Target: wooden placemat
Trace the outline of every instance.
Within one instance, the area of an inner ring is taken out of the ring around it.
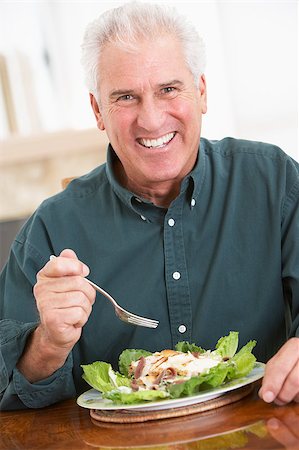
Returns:
[[[97,421],[115,423],[133,423],[164,419],[176,417],[180,417],[201,412],[207,411],[221,407],[237,401],[249,394],[254,388],[253,384],[250,384],[234,391],[233,391],[211,400],[183,407],[151,411],[121,410],[97,410],[91,409],[90,414],[91,418]]]

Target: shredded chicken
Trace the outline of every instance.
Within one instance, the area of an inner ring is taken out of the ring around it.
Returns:
[[[172,350],[164,350],[145,357],[141,357],[138,361],[132,361],[129,372],[133,374],[132,389],[136,390],[141,389],[163,389],[167,383],[179,383],[192,377],[200,374],[219,364],[221,360],[220,356],[206,352],[203,354],[190,352],[186,353]]]

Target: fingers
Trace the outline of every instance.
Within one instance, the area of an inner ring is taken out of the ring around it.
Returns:
[[[67,249],[62,251],[60,255],[54,259],[50,259],[48,263],[39,271],[37,275],[37,279],[44,277],[59,277],[73,275],[79,275],[83,277],[87,276],[89,273],[89,269],[87,265],[80,261],[78,259],[74,251]]]
[[[281,405],[288,403],[293,400],[298,402],[299,398],[299,338],[292,338],[284,344],[279,351],[266,365],[265,373],[262,386],[259,392],[260,397],[266,402],[269,403],[274,401],[276,404]]]
[[[54,301],[50,306],[47,302],[41,310],[43,321],[47,328],[51,328],[60,332],[64,331],[69,326],[73,326],[77,328],[83,327],[86,323],[92,311],[92,305],[81,292],[69,292],[65,293],[57,294]]]
[[[64,284],[62,287],[58,286],[57,290],[53,291],[52,286],[50,292],[46,285],[38,286],[38,285],[34,288],[34,292],[37,298],[40,298],[39,305],[39,309],[62,309],[74,307],[80,307],[84,310],[89,314],[91,312],[91,308],[95,301],[95,292],[93,288],[89,286],[87,282],[82,279],[85,286],[81,289],[75,290],[65,290]]]
[[[61,277],[46,277],[40,274],[38,276],[38,283],[35,285],[34,290],[35,296],[39,296],[39,294],[47,291],[53,294],[52,297],[53,297],[52,301],[55,301],[55,294],[65,292],[76,292],[78,291],[84,293],[86,297],[90,298],[93,304],[95,296],[95,291],[93,287],[86,281],[84,277],[77,275],[73,275]]]
[[[71,249],[66,249],[62,250],[62,251],[59,256],[65,257],[67,258],[78,259],[78,258],[75,252]]]
[[[78,315],[78,309],[80,308],[86,317],[78,319],[72,324],[79,326],[85,324],[91,312],[96,297],[96,293],[93,287],[81,276],[67,276],[65,277],[59,277],[51,278],[45,277],[34,286],[34,293],[37,303],[37,307],[40,314],[41,321],[45,322],[56,322],[54,315],[62,310],[65,312],[65,321],[71,324],[74,319],[71,309],[76,307]]]
[[[86,281],[85,277],[89,272],[89,268],[77,258],[76,254],[71,250],[67,249],[62,251],[60,255],[51,259],[37,274],[37,281],[33,290],[40,317],[41,328],[48,341],[56,346],[67,346],[71,348],[77,341],[80,337],[81,331],[80,329],[85,325],[91,313],[93,305],[95,301],[96,293],[93,287]]]
[[[293,368],[287,376],[279,392],[274,401],[277,405],[283,405],[288,403],[292,401],[297,401],[299,398],[299,362],[298,360]]]

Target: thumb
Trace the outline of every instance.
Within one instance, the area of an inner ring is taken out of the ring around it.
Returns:
[[[67,258],[75,259],[79,259],[78,258],[75,252],[71,249],[66,249],[62,250],[62,251],[59,256]]]
[[[78,260],[78,258],[75,252],[71,249],[63,249],[59,256],[61,257]],[[90,271],[88,266],[82,262],[80,260],[82,267],[82,276],[84,276],[84,277],[88,275]]]

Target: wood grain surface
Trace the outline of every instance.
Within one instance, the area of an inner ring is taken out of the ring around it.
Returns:
[[[218,408],[183,416],[138,423],[109,423],[92,419],[89,410],[78,406],[74,398],[40,410],[6,411],[0,412],[0,450],[20,449],[33,450],[55,450],[118,449],[127,449],[131,448],[153,450],[225,450],[230,449],[261,450],[265,449],[278,450],[282,449],[293,450],[299,450],[299,404],[293,403],[287,406],[278,407],[273,404],[266,404],[257,397],[257,385],[253,392],[238,401]]]

